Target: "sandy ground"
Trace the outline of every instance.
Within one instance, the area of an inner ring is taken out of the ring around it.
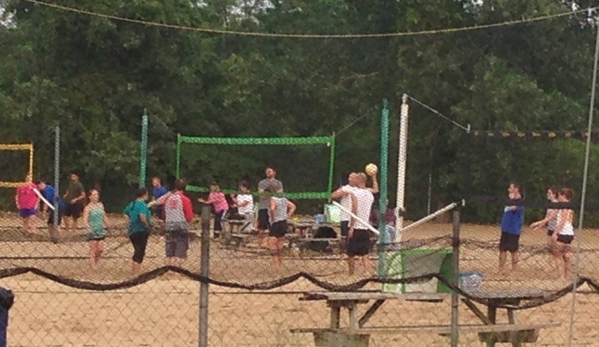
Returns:
[[[0,286],[11,288],[17,298],[11,311],[8,332],[9,346],[198,346],[199,284],[176,275],[162,277],[131,289],[102,292],[73,289],[30,274],[0,280]],[[254,292],[211,286],[209,300],[209,346],[257,346],[272,347],[295,346],[315,346],[310,334],[291,334],[288,329],[302,327],[327,327],[329,316],[325,303],[300,301],[301,292],[320,290],[304,279],[274,290]],[[33,266],[65,277],[105,283],[129,279],[129,259],[132,251],[127,239],[121,236],[109,237],[106,242],[106,251],[96,274],[87,267],[87,244],[81,240],[54,244],[44,238],[29,239],[14,230],[19,221],[12,216],[4,216],[0,223],[2,229],[0,267]],[[510,276],[496,275],[497,255],[494,245],[498,238],[498,230],[491,226],[462,225],[462,238],[467,241],[460,250],[460,271],[476,271],[484,273],[484,289],[534,289],[553,290],[565,285],[552,279],[548,255],[542,250],[547,238],[544,233],[525,230],[522,240],[523,247],[522,260],[518,272]],[[286,256],[283,273],[273,272],[268,255],[254,248],[231,249],[213,241],[211,248],[211,275],[214,279],[244,283],[262,283],[301,271],[316,274],[319,279],[336,284],[350,283],[360,279],[359,275],[350,277],[346,273],[346,266],[337,255],[307,254],[303,259],[291,253]],[[369,326],[432,324],[449,324],[451,304],[449,300],[437,304],[388,301],[371,320]],[[568,336],[572,297],[568,295],[557,301],[532,309],[519,312],[518,319],[524,323],[560,322],[562,326],[542,331],[538,342],[529,346],[563,346]],[[595,312],[599,304],[599,297],[585,286],[577,296],[573,346],[597,346],[599,318]],[[448,346],[449,338],[425,334],[373,335],[370,346]],[[598,278],[599,240],[596,230],[586,230],[582,238],[583,250],[579,264],[583,274]],[[403,240],[422,240],[451,234],[452,225],[428,223],[408,231]],[[162,266],[163,242],[157,235],[150,239],[145,270]],[[192,245],[185,267],[195,272],[199,271],[199,244],[196,240]],[[461,334],[460,346],[483,346],[475,334]],[[474,315],[460,305],[460,321],[464,323],[479,323]],[[112,219],[112,234],[119,235],[123,220]],[[381,286],[372,284],[364,289],[378,290]],[[500,311],[499,319],[507,321],[505,313]],[[361,305],[361,313],[367,309],[368,305]],[[439,247],[439,242],[429,247]]]

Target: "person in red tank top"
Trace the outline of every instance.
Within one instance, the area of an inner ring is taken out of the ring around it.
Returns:
[[[193,210],[191,201],[184,193],[186,186],[186,182],[182,179],[175,180],[175,189],[164,201],[165,225],[166,234],[165,237],[165,265],[180,266],[187,257],[187,252],[189,248],[189,224],[193,219]]]

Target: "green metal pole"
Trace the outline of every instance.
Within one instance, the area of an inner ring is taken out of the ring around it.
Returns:
[[[148,136],[148,120],[147,111],[148,110],[144,109],[144,113],[142,117],[141,147],[140,169],[139,186],[144,188],[146,185],[147,159],[147,150],[148,142],[147,144]]]
[[[386,222],[385,218],[387,206],[388,164],[389,127],[389,115],[388,102],[385,98],[382,103],[381,118],[381,138],[380,169],[380,173],[379,192],[380,196],[379,205],[379,229],[381,233],[379,235],[379,259],[378,274],[380,278],[385,275],[386,246],[390,241],[387,236],[386,229]]]
[[[330,150],[329,174],[328,181],[328,185],[327,192],[330,197],[333,188],[334,174],[335,150],[335,133],[333,133],[332,138],[330,145],[331,149]]]
[[[177,134],[177,138],[176,157],[176,177],[177,179],[181,178],[180,175],[180,167],[181,147],[181,138],[180,134]]]

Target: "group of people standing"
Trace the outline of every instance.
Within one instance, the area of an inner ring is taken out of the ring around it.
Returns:
[[[104,249],[104,240],[107,234],[107,219],[103,204],[100,200],[100,192],[95,189],[90,190],[88,198],[89,202],[84,204],[86,197],[85,190],[76,173],[69,174],[70,180],[64,195],[60,197],[53,186],[43,181],[32,182],[32,174],[26,175],[25,182],[16,189],[15,203],[23,223],[23,228],[26,233],[32,235],[37,234],[37,222],[40,209],[42,217],[46,215],[48,228],[58,234],[61,222],[64,216],[66,236],[71,236],[74,230],[78,230],[78,223],[82,218],[87,230],[86,234],[90,249],[90,267],[94,270],[99,259]],[[56,207],[58,217],[55,222],[55,211]]]
[[[547,243],[556,278],[570,280],[572,272],[572,263],[571,244],[574,238],[574,229],[573,225],[574,211],[566,205],[572,202],[574,194],[573,190],[569,188],[549,188],[547,192],[547,199],[554,204],[561,203],[565,205],[558,208],[549,208],[544,218],[531,224],[531,228],[536,231],[545,226],[547,227]],[[511,253],[511,270],[516,271],[519,260],[519,241],[524,221],[524,210],[523,197],[520,185],[513,182],[508,186],[508,197],[511,201],[510,205],[505,206],[501,222],[501,236],[499,246],[499,272],[504,273],[507,260],[507,253]]]

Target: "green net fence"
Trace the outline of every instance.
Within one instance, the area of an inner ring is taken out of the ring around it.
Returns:
[[[192,184],[186,188],[191,192],[207,192],[209,184],[225,172],[246,170],[238,173],[240,178],[248,176],[248,171],[253,174],[251,167],[259,167],[265,155],[270,158],[268,165],[279,167],[283,170],[305,171],[305,175],[312,184],[304,184],[305,188],[314,186],[314,181],[320,181],[324,183],[322,191],[297,191],[286,189],[286,196],[293,199],[315,199],[320,200],[329,199],[333,188],[335,161],[335,136],[316,137],[248,138],[217,138],[178,136],[176,163],[177,161],[176,177],[185,176],[187,172],[199,172],[203,166],[210,164],[212,168],[210,180],[206,180],[204,187]],[[186,146],[196,146],[196,158],[190,158],[184,155]],[[229,187],[222,187],[224,193],[230,194],[239,192],[235,182]],[[208,147],[212,148],[216,155],[204,157],[198,161],[198,156],[202,158],[203,150]],[[321,148],[313,149],[317,146],[323,146],[328,153],[324,152]],[[287,151],[276,148],[281,146],[288,147]],[[298,147],[313,147],[306,150],[298,149]],[[257,150],[253,150],[247,147],[262,147]],[[230,147],[229,153],[226,149],[219,146]],[[187,169],[184,173],[181,169],[184,165]],[[323,173],[326,177],[316,176]],[[183,163],[187,161],[187,166]]]

